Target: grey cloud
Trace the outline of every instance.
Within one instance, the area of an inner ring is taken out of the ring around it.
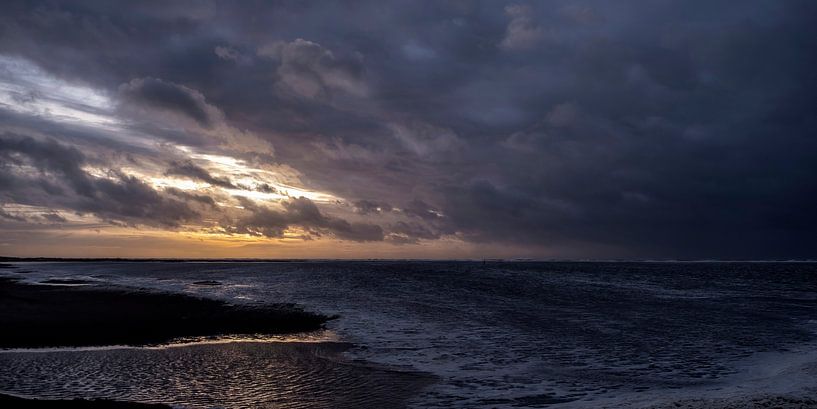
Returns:
[[[96,214],[104,218],[170,226],[175,226],[184,221],[196,220],[199,214],[193,210],[184,202],[169,198],[161,194],[135,177],[124,175],[117,175],[116,179],[102,179],[96,180],[96,193],[92,199],[80,201],[77,210]]]
[[[383,240],[383,232],[381,227],[375,224],[352,222],[337,218],[323,215],[312,201],[303,197],[292,200],[285,204],[288,215],[293,222],[310,227],[325,228],[341,239],[346,239],[356,241],[379,241]]]
[[[329,227],[336,237],[347,240],[363,242],[372,241],[382,241],[384,238],[384,234],[382,228],[376,224],[356,222],[350,222],[340,219],[333,219],[329,221]]]
[[[505,36],[500,44],[501,47],[511,50],[516,50],[530,48],[536,45],[543,34],[543,30],[534,20],[532,16],[532,10],[526,5],[513,4],[506,7],[505,12],[511,19],[508,24]]]
[[[430,220],[435,220],[441,218],[439,211],[433,206],[429,204],[422,200],[415,199],[410,202],[402,209],[405,214],[423,219]]]
[[[339,58],[331,51],[316,43],[299,38],[291,42],[277,42],[261,47],[258,51],[259,56],[275,59],[279,64],[277,72],[284,84],[290,89],[301,96],[309,98],[328,98],[335,92],[339,91],[359,96],[365,95],[367,91],[367,86],[364,80],[364,69],[359,57],[351,56],[344,58]]]
[[[238,51],[230,47],[224,46],[215,46],[214,52],[218,57],[227,60],[231,60],[235,61],[239,59],[240,55]]]
[[[207,205],[211,207],[215,207],[216,203],[213,197],[207,195],[201,194],[190,193],[177,188],[165,188],[164,192],[170,195],[175,196],[185,201],[192,201],[201,203]]]
[[[44,220],[51,223],[62,223],[67,221],[68,220],[56,213],[46,213],[41,216],[43,220]]]
[[[214,117],[214,108],[206,103],[204,96],[199,92],[185,86],[168,82],[154,78],[139,78],[122,85],[119,90],[122,99],[128,102],[171,111],[185,116],[193,120],[203,127],[211,127],[216,119]]]
[[[382,228],[375,224],[351,222],[338,218],[324,215],[310,199],[299,197],[284,203],[284,211],[277,211],[251,203],[246,203],[252,214],[237,221],[231,231],[235,233],[243,233],[273,237],[282,237],[289,226],[298,226],[319,231],[326,231],[341,239],[355,241],[382,241],[384,237]]]
[[[58,174],[73,187],[76,192],[85,196],[92,196],[94,188],[93,183],[88,176],[80,167],[86,160],[85,156],[77,149],[73,147],[60,145],[54,140],[39,141],[29,137],[6,133],[0,139],[0,152],[6,160],[12,163],[19,163],[22,158],[12,155],[16,153],[23,155],[26,159],[31,161],[33,166],[43,172],[52,172]]]
[[[0,209],[0,218],[1,218],[12,221],[21,222],[26,222],[27,220],[23,217],[12,214]]]
[[[250,216],[241,219],[232,224],[227,230],[233,233],[247,234],[275,238],[283,236],[290,223],[285,214],[268,208],[259,208],[254,210]]]
[[[166,175],[185,176],[195,180],[203,181],[212,185],[215,186],[232,189],[235,189],[239,188],[227,178],[221,177],[216,177],[211,174],[205,169],[188,160],[189,161],[177,161],[172,163],[165,173]]]
[[[406,151],[417,156],[423,160],[437,160],[452,161],[457,150],[464,148],[464,142],[458,136],[458,135],[449,129],[439,127],[418,121],[408,121],[407,123],[401,124],[394,124],[390,126],[394,136],[402,144]]]
[[[274,187],[266,183],[263,183],[256,186],[255,185],[255,190],[265,193],[278,193],[278,190]]]
[[[273,148],[269,141],[259,138],[253,132],[238,128],[229,123],[223,111],[214,105],[208,103],[203,94],[197,90],[180,84],[149,77],[136,79],[119,86],[120,114],[137,119],[136,124],[132,126],[141,133],[156,135],[170,141],[191,143],[195,145],[211,146],[217,145],[222,149],[234,152],[250,153],[259,157],[271,157]]]
[[[439,239],[441,234],[419,223],[413,222],[408,223],[406,222],[400,221],[390,226],[388,240],[402,244],[410,244],[417,243],[420,239],[429,240]]]
[[[165,196],[136,178],[114,171],[109,171],[109,178],[90,176],[81,167],[90,161],[76,148],[62,145],[53,140],[39,140],[25,136],[4,133],[0,139],[0,155],[19,164],[29,164],[39,171],[41,175],[19,174],[6,174],[18,181],[15,187],[1,193],[10,201],[38,206],[64,208],[82,213],[91,213],[102,218],[130,223],[153,225],[174,226],[183,221],[197,219],[198,214],[185,203]],[[71,190],[50,191],[41,188],[66,183]]]
[[[386,212],[391,212],[393,208],[391,205],[385,202],[381,202],[368,200],[359,200],[354,202],[355,211],[360,214],[366,215],[366,214]]]

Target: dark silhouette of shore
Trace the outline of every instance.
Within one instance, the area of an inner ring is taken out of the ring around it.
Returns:
[[[306,312],[296,306],[283,304],[260,307],[236,306],[219,301],[177,294],[129,291],[91,286],[44,285],[21,284],[12,279],[0,279],[0,341],[0,348],[27,348],[65,346],[141,345],[163,343],[179,337],[210,336],[233,334],[277,334],[319,330],[330,317]]]

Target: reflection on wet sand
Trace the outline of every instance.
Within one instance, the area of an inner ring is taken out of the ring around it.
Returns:
[[[225,342],[221,343],[201,343],[168,348],[123,348],[75,351],[67,350],[44,352],[17,352],[0,354],[0,382],[6,391],[22,395],[56,399],[85,398],[99,398],[129,401],[175,404],[193,408],[221,407],[311,408],[403,407],[407,399],[434,380],[427,375],[397,371],[346,360],[340,354],[351,345],[337,342]]]

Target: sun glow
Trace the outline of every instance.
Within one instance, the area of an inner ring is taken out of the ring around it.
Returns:
[[[199,190],[204,189],[210,186],[209,184],[188,179],[163,177],[151,177],[149,178],[151,185],[155,188],[176,188],[182,190]]]
[[[291,177],[286,177],[280,173],[248,165],[246,161],[229,156],[197,153],[188,147],[179,147],[183,152],[187,152],[190,157],[195,159],[216,176],[227,176],[236,184],[237,188],[233,189],[228,188],[224,189],[229,195],[247,197],[255,200],[270,201],[281,200],[294,197],[304,197],[316,202],[331,203],[340,199],[328,193],[312,190],[302,187],[294,186]],[[261,186],[268,187],[268,191],[260,190]]]

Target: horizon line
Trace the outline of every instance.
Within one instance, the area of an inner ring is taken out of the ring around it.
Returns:
[[[321,261],[344,262],[388,262],[401,261],[424,262],[492,262],[497,263],[501,262],[580,263],[732,263],[816,263],[817,259],[760,259],[756,260],[742,259],[602,259],[587,258],[583,259],[569,259],[549,258],[545,259],[527,258],[454,258],[450,259],[438,258],[242,258],[198,258],[168,257],[56,257],[40,256],[34,257],[0,256],[0,262],[46,262],[50,261],[59,262],[102,262],[106,261],[115,262],[317,262]]]

